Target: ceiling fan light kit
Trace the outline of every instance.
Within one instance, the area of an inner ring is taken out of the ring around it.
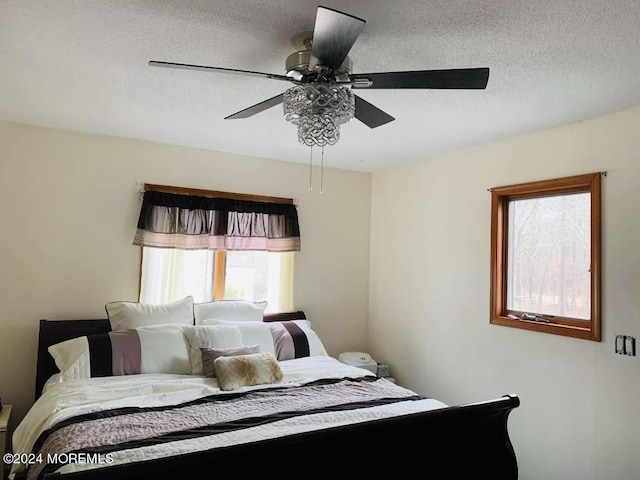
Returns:
[[[441,70],[427,70],[353,74],[353,61],[348,55],[366,22],[361,18],[321,6],[317,8],[314,30],[302,39],[303,49],[288,56],[285,62],[286,75],[275,74],[226,68],[157,61],[150,61],[148,65],[251,76],[290,82],[295,85],[282,93],[224,118],[237,119],[247,118],[277,105],[283,104],[284,119],[297,126],[299,142],[306,146],[323,148],[328,145],[334,145],[340,140],[340,126],[355,118],[371,128],[376,128],[396,119],[352,92],[357,89],[485,89],[489,78],[489,68],[476,68]]]
[[[349,122],[355,115],[355,97],[349,88],[340,85],[320,83],[308,83],[289,88],[284,94],[283,103],[284,116],[285,120],[297,126],[298,130],[298,139],[301,144],[311,147],[318,146],[334,145],[340,138],[340,125]]]

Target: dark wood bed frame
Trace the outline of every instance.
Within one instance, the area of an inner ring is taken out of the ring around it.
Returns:
[[[97,480],[153,478],[189,479],[216,476],[222,473],[246,478],[250,475],[327,478],[343,478],[347,475],[380,477],[381,472],[393,471],[392,476],[443,479],[469,479],[514,480],[519,477],[516,455],[509,436],[507,423],[510,412],[521,404],[517,395],[506,395],[499,398],[423,412],[320,430],[233,446],[116,466],[110,466],[62,475],[57,473],[45,475],[45,480]],[[36,385],[36,399],[40,396],[46,380],[58,370],[47,348],[56,343],[81,336],[107,332],[111,329],[108,320],[40,320]],[[264,316],[266,322],[307,318],[302,311]]]

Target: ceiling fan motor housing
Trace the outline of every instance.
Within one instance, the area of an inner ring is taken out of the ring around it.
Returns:
[[[299,50],[288,56],[285,63],[286,75],[294,79],[301,80],[304,76],[308,76],[315,72],[309,69],[312,55],[311,50]],[[352,71],[353,64],[352,59],[348,56],[346,56],[339,69],[333,73],[337,82],[349,82],[349,75]]]

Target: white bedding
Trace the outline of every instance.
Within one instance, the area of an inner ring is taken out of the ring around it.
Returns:
[[[148,407],[178,404],[213,394],[236,393],[240,391],[299,385],[321,379],[373,376],[369,371],[344,364],[329,356],[314,356],[279,362],[285,375],[283,383],[246,387],[226,393],[220,389],[215,379],[197,376],[166,374],[150,374],[83,379],[49,383],[44,393],[36,402],[14,432],[13,445],[15,453],[29,453],[39,435],[48,428],[68,418],[87,413],[130,406]],[[268,425],[194,439],[119,451],[114,456],[114,463],[124,463],[212,448],[219,446],[248,442],[306,431],[445,407],[444,403],[431,399],[396,402],[392,404],[340,412],[321,413],[274,422]],[[57,471],[64,472],[101,466],[88,464],[70,464],[62,467]],[[24,468],[21,464],[13,464],[12,475]]]

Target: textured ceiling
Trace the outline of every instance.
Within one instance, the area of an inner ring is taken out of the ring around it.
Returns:
[[[291,84],[260,78],[148,67],[148,60],[211,65],[283,74],[285,57],[294,51],[291,40],[299,31],[312,30],[318,3],[305,0],[235,1],[229,0],[82,0],[0,0],[0,119],[17,122],[157,141],[290,161],[308,162],[308,149],[297,143],[295,127],[285,122],[278,107],[244,120],[222,120],[225,116],[284,91]],[[355,120],[342,127],[339,145],[325,148],[325,165],[360,170],[371,170],[509,136],[571,122],[640,105],[640,0],[398,0],[325,1],[321,4],[358,16],[368,21],[350,54],[356,72],[477,67],[492,68],[487,91],[406,90],[358,92],[362,97],[396,117],[396,121],[372,130]]]

